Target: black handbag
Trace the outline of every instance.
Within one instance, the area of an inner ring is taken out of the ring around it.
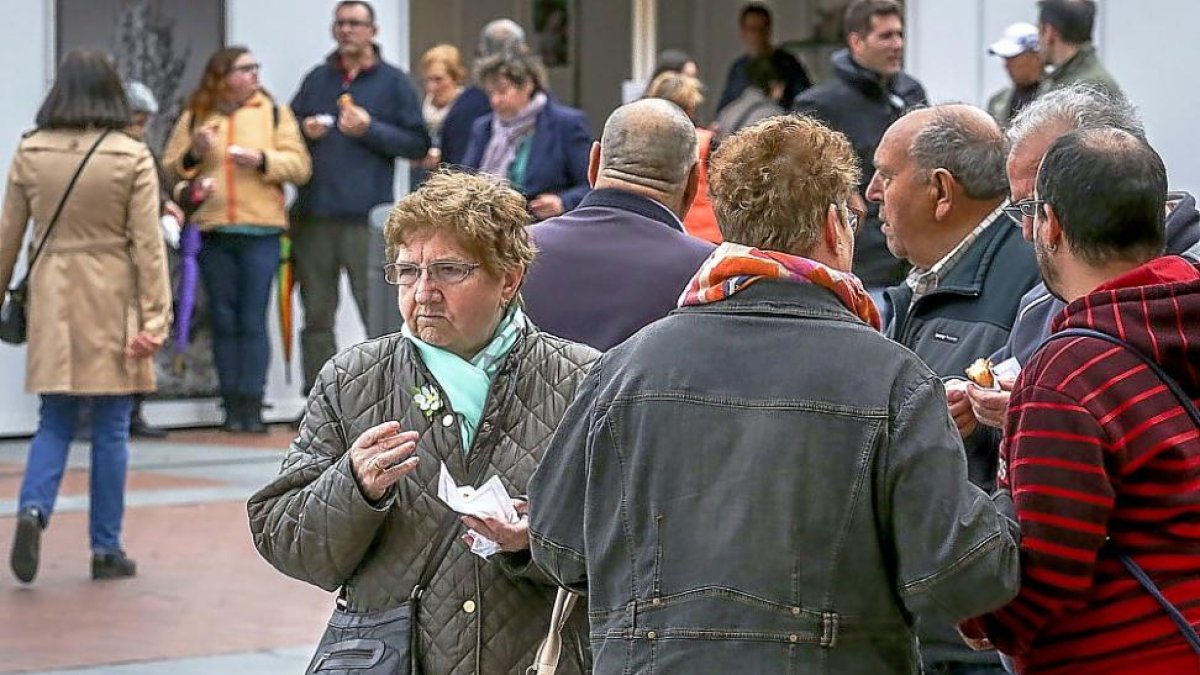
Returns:
[[[78,180],[84,168],[97,148],[111,131],[105,130],[86,153],[67,186],[49,223],[41,241],[30,258],[25,275],[17,285],[7,291],[7,296],[0,305],[0,341],[15,345],[24,344],[27,340],[27,310],[29,277],[57,222],[67,199]]]
[[[1066,337],[1089,337],[1102,340],[1123,348],[1143,362],[1151,372],[1158,376],[1178,400],[1196,425],[1200,428],[1200,412],[1181,386],[1152,359],[1124,340],[1102,332],[1084,328],[1069,328],[1052,335],[1042,343]],[[1108,543],[1120,562],[1139,583],[1158,603],[1175,624],[1189,646],[1200,656],[1200,635],[1178,608],[1169,601],[1145,571],[1127,554],[1118,548],[1110,539]]]

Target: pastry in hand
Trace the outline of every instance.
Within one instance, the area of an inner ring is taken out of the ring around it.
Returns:
[[[337,100],[337,104],[340,110],[355,104],[350,93],[346,93],[339,96]]]
[[[981,387],[990,389],[995,387],[995,381],[990,360],[985,358],[979,358],[968,367],[965,371],[968,378],[973,382]]]

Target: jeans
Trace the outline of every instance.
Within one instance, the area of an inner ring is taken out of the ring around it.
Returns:
[[[204,233],[199,257],[200,269],[210,302],[213,331],[213,348],[220,389],[223,398],[242,396],[262,398],[270,359],[270,346],[267,328],[267,313],[271,289],[280,261],[279,234],[255,235],[218,232]]]
[[[92,446],[89,491],[89,531],[92,550],[98,553],[119,551],[124,507],[125,480],[128,461],[129,421],[133,403],[132,395],[86,397],[45,393],[41,398],[38,430],[33,438],[19,496],[19,509],[38,508],[45,525],[55,505],[66,465],[71,441],[75,432],[81,403],[91,402],[91,432]]]
[[[363,323],[367,326],[367,265],[371,246],[383,244],[372,240],[372,231],[364,217],[360,220],[333,220],[306,218],[299,221],[293,231],[295,272],[304,311],[304,323],[300,340],[301,346],[305,395],[310,390],[321,368],[336,352],[334,329],[339,300],[341,271],[345,269],[349,278],[352,294]]]

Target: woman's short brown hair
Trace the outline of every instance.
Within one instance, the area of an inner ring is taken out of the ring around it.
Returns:
[[[818,243],[830,204],[841,206],[858,188],[860,171],[853,148],[844,134],[830,129],[815,119],[799,115],[772,117],[743,129],[723,141],[709,161],[709,192],[724,240],[764,249],[801,254],[809,252]]]
[[[456,83],[461,85],[466,82],[468,73],[461,61],[460,52],[455,46],[448,44],[440,44],[431,48],[424,53],[421,63],[421,70],[423,75],[433,65],[440,64],[445,68],[448,76]]]
[[[702,83],[696,78],[679,73],[667,71],[657,76],[646,89],[644,98],[660,98],[674,103],[690,115],[694,114],[696,110],[704,100],[703,92],[704,88]]]
[[[476,80],[482,85],[500,78],[507,80],[518,87],[522,87],[528,83],[533,83],[533,92],[546,91],[548,78],[544,67],[539,59],[535,56],[519,52],[507,52],[484,58],[477,63],[475,69]]]
[[[389,214],[385,230],[388,262],[393,261],[399,249],[413,240],[439,232],[448,233],[492,275],[498,276],[506,272],[528,266],[534,258],[536,250],[526,230],[532,219],[523,196],[506,184],[492,177],[449,170],[441,170],[431,175],[421,187],[398,201]]]

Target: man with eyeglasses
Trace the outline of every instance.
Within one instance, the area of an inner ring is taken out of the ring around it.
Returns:
[[[1200,340],[1200,266],[1179,256],[1164,255],[1166,171],[1162,158],[1139,136],[1115,127],[1092,127],[1056,136],[1038,165],[1034,195],[1025,203],[1024,224],[1031,234],[1040,274],[1051,294],[1069,304],[1054,318],[1054,339],[1042,344],[1028,360],[1011,397],[997,476],[1000,487],[1011,489],[1021,530],[1021,592],[1010,605],[965,624],[964,635],[987,639],[1015,659],[1018,673],[1071,673],[1200,675],[1200,659],[1185,638],[1200,622],[1200,426],[1184,407],[1200,400]]]
[[[346,270],[361,319],[367,324],[367,265],[372,241],[367,216],[375,205],[393,202],[394,165],[397,158],[418,159],[424,157],[430,144],[415,87],[405,72],[383,60],[374,39],[377,31],[374,8],[368,2],[345,0],[337,3],[331,31],[338,48],[306,76],[291,104],[300,123],[313,161],[313,178],[299,191],[292,231],[296,272],[305,319],[301,335],[305,393],[309,390],[321,366],[335,353],[334,325],[342,270]]]
[[[1006,212],[1014,225],[1021,227],[1025,239],[1032,242],[1032,216],[1036,210],[1031,202],[1038,168],[1047,149],[1056,138],[1076,130],[1097,127],[1114,127],[1144,138],[1144,127],[1134,107],[1125,100],[1113,97],[1087,85],[1075,85],[1043,95],[1015,117],[1006,133],[1009,152],[1006,166],[1012,203]],[[1016,321],[1006,344],[990,356],[995,364],[1013,358],[1022,366],[1050,333],[1051,324],[1067,305],[1051,294],[1044,283],[1039,283],[1021,299]],[[1166,253],[1184,255],[1200,260],[1200,217],[1194,196],[1182,192],[1167,202],[1170,212],[1166,219]],[[998,377],[999,392],[968,388],[967,394],[973,416],[977,422],[997,430],[1002,428],[1015,376]]]
[[[905,282],[886,291],[892,318],[887,330],[889,336],[913,351],[939,376],[963,381],[965,369],[977,358],[988,355],[1004,344],[1016,316],[1019,298],[1039,280],[1032,250],[1003,214],[1008,187],[1004,171],[1003,134],[994,120],[982,109],[964,105],[948,105],[917,110],[901,118],[886,131],[874,157],[876,171],[867,189],[867,198],[878,203],[889,250],[914,265]],[[995,652],[974,652],[961,643],[950,617],[932,614],[919,622],[926,673],[1005,673]],[[947,382],[947,400],[966,449],[968,478],[987,491],[994,486],[998,438],[990,432],[976,433],[976,426],[962,422],[971,415],[963,387]]]

